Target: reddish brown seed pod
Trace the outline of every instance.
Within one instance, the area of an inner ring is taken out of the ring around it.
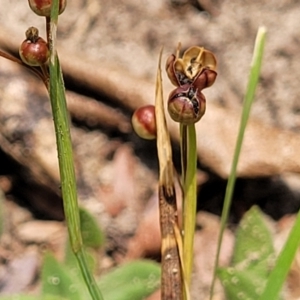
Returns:
[[[205,112],[206,105],[206,101],[205,96],[201,93],[199,89],[189,84],[185,84],[177,88],[170,93],[168,103],[168,111],[172,119],[177,122],[187,125],[193,124],[199,121]]]
[[[50,55],[48,46],[45,40],[40,37],[39,36],[38,29],[34,27],[30,27],[26,32],[26,38],[22,43],[19,49],[19,54],[21,58],[24,63],[30,66],[40,66],[46,64],[48,60]]]
[[[213,70],[208,69],[204,69],[194,80],[192,84],[197,88],[200,90],[210,87],[215,82],[217,75],[217,73]]]
[[[169,56],[166,62],[166,64],[165,68],[168,76],[172,84],[176,86],[180,86],[180,82],[177,76],[176,75],[174,68],[174,63],[176,60],[176,56],[173,54]]]
[[[139,108],[135,111],[132,117],[132,123],[134,130],[140,137],[144,139],[151,140],[156,138],[156,124],[155,111],[155,107],[152,105],[147,105]]]
[[[51,11],[52,0],[28,0],[29,5],[33,12],[35,12],[37,15],[46,17],[50,17]],[[61,14],[65,9],[67,0],[60,0],[59,3],[59,14]]]
[[[176,86],[182,86],[186,84],[192,85],[198,88],[200,91],[204,88],[211,86],[214,82],[216,78],[217,74],[215,70],[217,65],[215,57],[213,53],[207,50],[202,47],[194,46],[190,48],[185,51],[182,57],[179,56],[180,46],[179,44],[175,55],[173,54],[168,57],[165,68],[168,76],[171,82]]]

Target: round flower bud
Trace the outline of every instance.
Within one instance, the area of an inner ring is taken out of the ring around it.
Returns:
[[[152,105],[147,105],[137,109],[134,113],[132,117],[132,123],[134,130],[140,137],[144,139],[151,140],[156,138],[156,126],[155,111],[155,107]]]
[[[22,43],[19,49],[19,54],[21,58],[24,63],[30,66],[40,66],[46,64],[50,55],[48,46],[45,40],[38,36],[38,29],[34,27],[30,27],[26,32],[26,38]]]
[[[206,104],[206,100],[204,95],[195,87],[189,84],[186,84],[179,87],[172,91],[169,97],[168,104],[168,111],[171,117],[174,121],[179,122],[186,125],[193,124],[199,121],[205,112]]]
[[[33,12],[35,12],[37,15],[46,17],[50,17],[51,11],[52,0],[28,0],[29,5]],[[66,4],[66,0],[60,0],[59,3],[59,14],[60,14],[65,10]]]

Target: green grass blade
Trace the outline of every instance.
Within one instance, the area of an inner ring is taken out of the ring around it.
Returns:
[[[277,259],[274,267],[269,276],[265,289],[260,298],[260,300],[278,299],[280,291],[281,291],[282,287],[290,268],[295,256],[300,244],[300,211],[299,211],[294,225]]]
[[[50,61],[49,65],[50,77],[50,90],[49,90],[55,130],[58,154],[62,193],[65,216],[68,228],[71,245],[80,267],[84,279],[91,295],[92,299],[99,300],[103,299],[101,294],[89,269],[86,260],[86,255],[83,248],[80,227],[80,222],[75,175],[69,121],[66,102],[64,85],[60,65],[55,46],[58,15],[58,0],[54,0],[51,12],[50,35],[49,43],[50,51]]]
[[[241,118],[239,131],[235,148],[233,160],[229,177],[227,185],[226,190],[222,214],[221,219],[221,228],[219,236],[218,241],[217,253],[215,261],[214,272],[210,298],[212,299],[215,280],[216,280],[216,272],[218,267],[221,248],[221,244],[224,232],[228,217],[229,212],[236,179],[236,172],[239,158],[242,146],[243,139],[251,108],[255,93],[256,88],[259,78],[265,42],[266,30],[264,27],[260,27],[257,34],[253,55],[250,72],[248,84],[243,106],[243,110]]]
[[[73,249],[76,253],[82,246],[82,240],[80,232],[80,226],[79,211],[77,199],[77,194],[74,168],[73,161],[73,155],[68,121],[68,117],[66,105],[66,101],[64,93],[64,89],[60,74],[58,58],[56,56],[54,65],[50,64],[50,97],[55,127],[59,164],[61,183],[61,187],[65,213],[66,221],[67,221],[70,238]]]
[[[61,182],[61,186],[65,215],[68,228],[71,245],[76,256],[83,276],[93,299],[102,299],[101,294],[96,285],[93,277],[88,267],[85,254],[82,243],[82,238],[80,232],[80,225],[76,186],[75,174],[74,170],[72,149],[67,110],[63,84],[58,59],[56,56],[54,65],[50,64],[50,95],[56,134],[60,172]]]

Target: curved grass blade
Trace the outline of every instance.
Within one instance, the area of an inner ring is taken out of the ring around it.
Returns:
[[[216,274],[219,262],[219,258],[221,249],[221,244],[225,228],[227,221],[233,193],[236,179],[236,172],[239,158],[242,146],[244,135],[250,112],[254,97],[256,88],[259,78],[265,41],[266,31],[265,27],[260,27],[257,34],[256,39],[249,78],[245,99],[244,98],[243,110],[241,118],[239,131],[235,148],[233,160],[229,177],[227,185],[226,190],[222,214],[221,219],[221,228],[218,240],[217,254],[216,257],[215,262],[213,279],[211,288],[210,299],[212,299],[213,295],[214,286],[216,278]]]

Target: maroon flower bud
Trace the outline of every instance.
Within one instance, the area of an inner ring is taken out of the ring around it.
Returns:
[[[186,125],[193,124],[199,121],[205,112],[206,105],[206,101],[205,97],[198,88],[194,86],[189,84],[185,84],[173,90],[169,96],[168,105],[168,110],[171,117],[174,121],[179,122]]]
[[[134,130],[141,138],[151,140],[156,138],[156,124],[155,111],[155,107],[152,105],[147,105],[137,109],[134,113],[132,117],[132,123]]]
[[[38,29],[34,27],[30,27],[26,32],[26,40],[23,41],[19,49],[19,53],[21,58],[24,63],[30,66],[40,66],[46,64],[48,60],[49,56],[49,49],[47,44],[45,40],[40,37],[39,36]]]
[[[28,0],[30,8],[38,15],[41,16],[50,17],[51,11],[52,0]],[[66,4],[66,0],[60,0],[59,3],[59,14],[60,14],[65,10]]]

